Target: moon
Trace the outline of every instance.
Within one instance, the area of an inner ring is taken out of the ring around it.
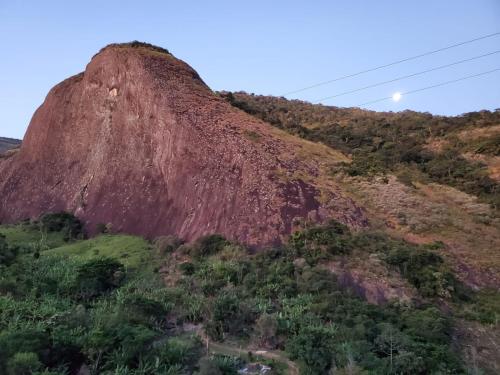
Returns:
[[[393,101],[396,102],[400,101],[402,97],[402,94],[399,92],[395,92],[392,96]]]

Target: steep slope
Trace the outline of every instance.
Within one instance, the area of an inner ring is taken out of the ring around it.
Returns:
[[[51,90],[40,108],[35,112],[19,152],[8,158],[0,159],[0,222],[9,222],[36,216],[48,211],[68,210],[83,219],[92,233],[98,223],[112,223],[113,230],[152,237],[165,234],[176,234],[187,241],[204,234],[217,232],[251,245],[263,245],[279,242],[289,233],[296,219],[323,221],[333,217],[353,227],[366,226],[366,220],[361,209],[327,178],[324,170],[346,159],[339,153],[290,136],[233,107],[212,92],[193,69],[161,48],[135,43],[107,46],[93,57],[84,72],[61,82]]]
[[[10,138],[0,137],[0,154],[11,149],[12,149],[16,148],[20,146],[21,142],[20,140]]]
[[[302,101],[240,93],[220,93],[228,102],[252,115],[296,135],[340,150],[351,157],[351,162],[343,170],[336,168],[335,184],[347,192],[363,207],[371,225],[412,242],[423,243],[442,242],[444,246],[439,251],[454,267],[460,277],[470,286],[500,288],[500,184],[495,179],[493,159],[498,157],[498,137],[500,133],[500,111],[480,111],[454,117],[436,116],[426,113],[407,111],[397,113],[368,111],[357,108],[340,108],[313,104]]]

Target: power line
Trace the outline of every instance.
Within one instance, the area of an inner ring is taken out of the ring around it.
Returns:
[[[425,87],[405,92],[401,93],[402,96],[411,94],[439,87],[457,82],[477,77],[493,73],[500,70],[499,68],[488,71],[476,74],[463,77],[456,79]],[[374,100],[357,105],[357,107],[365,106],[371,104],[387,100],[392,99],[392,95],[388,97],[386,97]]]
[[[343,92],[316,100],[316,102],[320,102],[326,100],[338,97],[376,87],[386,84],[413,77],[431,72],[453,66],[485,57],[500,53],[500,49],[496,51],[481,55],[443,65],[415,73],[403,76],[398,77],[390,80],[380,82],[359,88]]]
[[[496,33],[489,34],[465,41],[441,48],[403,59],[383,65],[371,68],[351,74],[343,76],[338,77],[327,81],[320,82],[316,84],[282,94],[281,96],[285,96],[308,90],[314,88],[338,81],[357,76],[384,68],[396,65],[402,63],[437,53],[481,40],[500,35],[500,32],[494,32]]]

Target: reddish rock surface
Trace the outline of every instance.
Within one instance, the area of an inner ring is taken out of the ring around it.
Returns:
[[[97,223],[112,223],[113,230],[152,237],[165,234],[175,234],[188,241],[206,233],[218,233],[251,245],[263,245],[279,242],[289,233],[295,218],[313,218],[320,221],[333,217],[354,227],[367,225],[362,210],[335,188],[320,192],[315,183],[301,178],[283,179],[277,171],[318,177],[319,170],[315,161],[300,157],[300,146],[266,124],[232,107],[213,93],[191,67],[169,54],[143,46],[113,45],[105,48],[92,58],[85,71],[58,84],[49,93],[41,107],[35,112],[19,152],[0,159],[0,222],[12,222],[26,218],[34,218],[45,212],[67,210],[82,218],[92,234]]]

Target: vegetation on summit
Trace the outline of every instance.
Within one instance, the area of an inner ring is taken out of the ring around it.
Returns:
[[[148,43],[135,40],[135,41],[124,43],[116,43],[110,44],[103,48],[103,49],[111,47],[120,48],[142,48],[147,50],[166,54],[170,55],[170,53],[167,49]]]

